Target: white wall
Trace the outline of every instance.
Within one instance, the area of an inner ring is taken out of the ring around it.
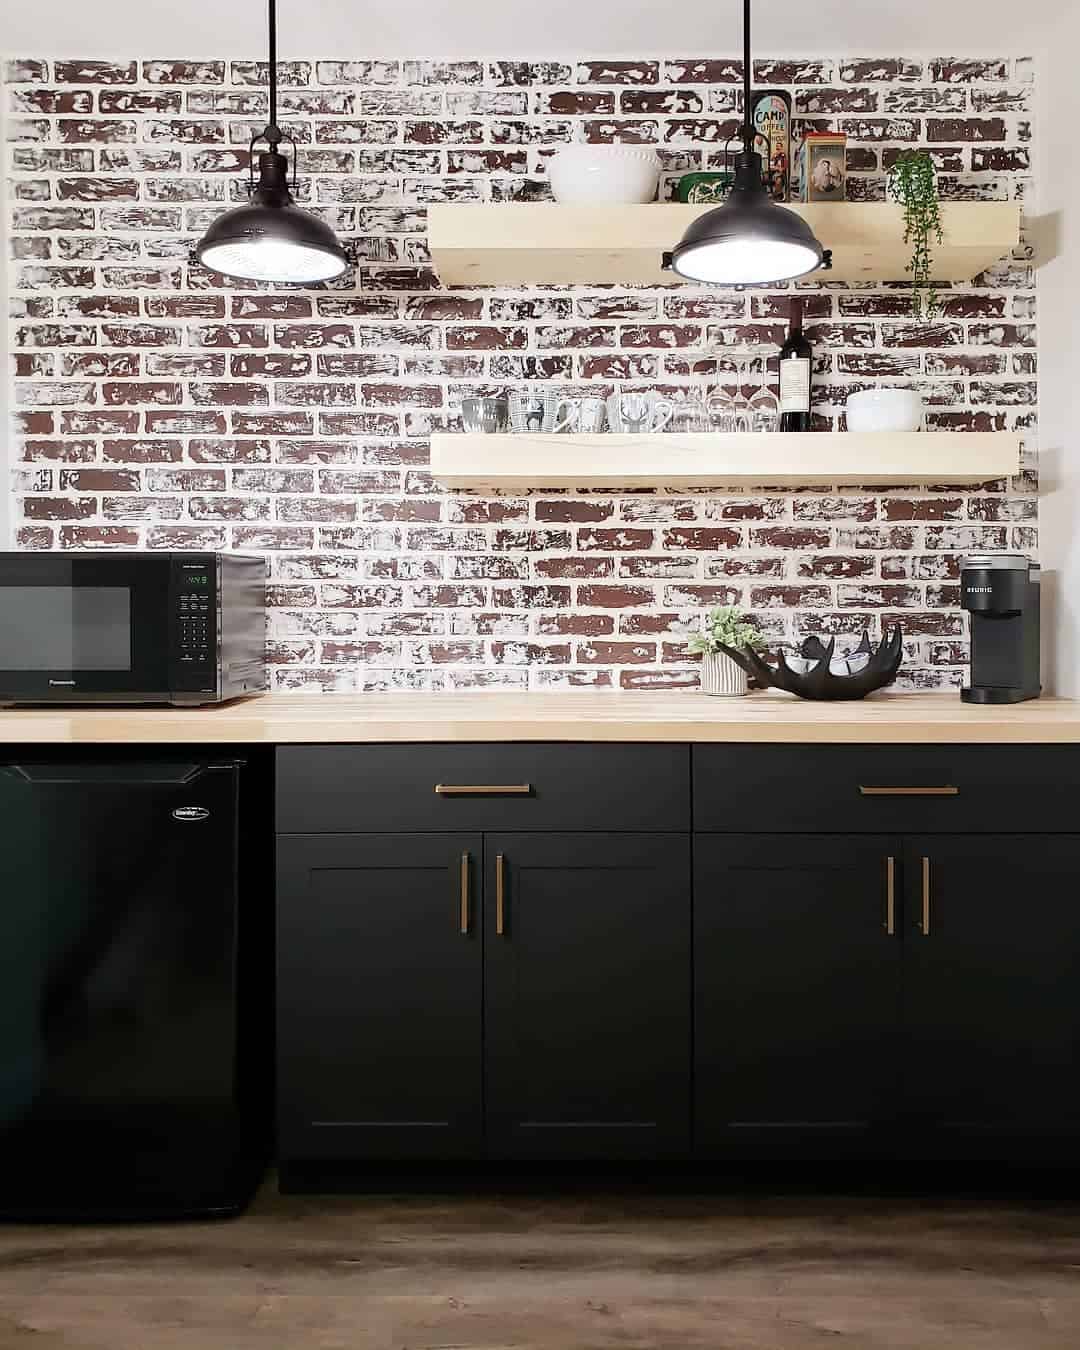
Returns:
[[[637,0],[278,0],[280,50],[283,57],[465,57],[594,53],[597,57],[648,52],[677,56],[737,51],[741,44],[742,0],[680,0],[677,6]],[[1038,41],[1037,29],[1073,0],[948,0],[862,0],[757,0],[753,7],[755,48],[758,54],[916,52],[942,56],[954,51],[1000,56],[1031,50]],[[35,4],[0,0],[0,42],[6,51],[106,59],[166,53],[195,58],[249,58],[264,45],[266,0],[187,0],[180,6],[160,0],[48,0]]]
[[[1080,181],[1076,174],[1076,128],[1080,120],[1080,90],[1075,61],[1080,44],[1080,10],[1059,17],[1040,72],[1038,195],[1033,236],[1038,261],[1040,393],[1039,415],[1041,560],[1047,572],[1044,608],[1044,685],[1050,692],[1080,698],[1080,367]]]

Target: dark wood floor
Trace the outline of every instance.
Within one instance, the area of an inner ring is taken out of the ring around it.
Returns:
[[[865,1350],[1076,1350],[1080,1345],[1080,1209],[946,1201],[664,1197],[282,1198],[268,1188],[247,1218],[213,1225],[94,1228],[0,1227],[0,1347],[5,1350],[402,1350],[792,1350],[841,1344]]]

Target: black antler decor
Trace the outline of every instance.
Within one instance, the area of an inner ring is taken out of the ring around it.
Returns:
[[[835,637],[826,646],[816,636],[808,638],[800,648],[800,657],[813,664],[804,672],[794,671],[780,652],[776,667],[768,665],[752,648],[736,649],[724,646],[720,649],[750,675],[764,685],[778,688],[811,700],[846,700],[861,699],[874,690],[888,686],[894,681],[902,660],[902,631],[897,625],[890,635],[886,634],[875,651],[870,641],[868,632],[864,631],[860,644],[851,655],[865,655],[869,658],[861,670],[848,675],[834,674],[830,668],[834,653]]]

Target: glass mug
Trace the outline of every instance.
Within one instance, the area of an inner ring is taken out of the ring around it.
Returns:
[[[609,425],[612,432],[635,434],[660,432],[665,429],[675,413],[675,403],[653,391],[624,391],[613,393],[607,400],[607,412]]]

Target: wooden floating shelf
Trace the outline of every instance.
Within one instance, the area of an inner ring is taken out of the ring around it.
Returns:
[[[1012,477],[1020,471],[1021,439],[1009,433],[922,433],[861,435],[846,433],[772,434],[672,434],[653,435],[495,434],[435,434],[431,443],[431,470],[434,478],[449,488],[512,491],[535,489],[759,486],[896,485],[972,483]]]
[[[674,247],[692,220],[709,210],[709,206],[672,204],[577,206],[546,203],[434,204],[428,209],[429,247],[437,271],[446,285],[465,287],[532,284],[687,284],[661,267],[661,255]],[[890,203],[844,203],[791,206],[809,223],[824,247],[833,250],[833,268],[808,279],[816,282],[879,282],[904,280],[911,247],[904,243],[903,209]],[[1020,240],[1020,207],[1014,203],[942,203],[943,243],[934,246],[934,280],[965,283],[1010,253]]]

